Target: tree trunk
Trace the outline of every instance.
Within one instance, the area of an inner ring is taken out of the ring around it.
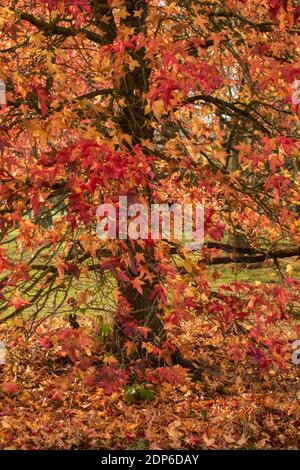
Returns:
[[[142,141],[146,140],[153,141],[153,130],[150,124],[152,116],[145,114],[146,103],[144,96],[149,90],[150,69],[147,62],[144,49],[140,47],[137,51],[128,49],[127,53],[140,65],[132,70],[125,64],[124,75],[116,87],[116,94],[123,100],[123,104],[114,120],[122,133],[131,137],[133,146],[138,144],[143,150],[144,154],[149,154],[149,150],[143,146]],[[130,306],[131,312],[139,326],[146,327],[151,330],[147,339],[156,344],[165,339],[166,335],[163,324],[159,316],[160,312],[158,298],[150,299],[154,287],[158,282],[154,249],[150,251],[146,248],[143,254],[147,263],[147,267],[153,276],[153,282],[145,281],[141,294],[130,284],[119,283],[119,290]],[[145,22],[148,12],[147,2],[143,0],[126,0],[124,4],[129,15],[120,20],[124,26],[133,29],[136,35],[145,32]],[[117,320],[113,338],[114,347],[118,352],[123,351],[125,341],[130,339]],[[136,244],[136,251],[132,253],[132,244],[127,243],[130,256],[134,257],[136,252],[141,251],[141,247]],[[145,188],[143,194],[152,203],[152,195],[149,189]],[[132,281],[138,274],[131,271],[130,276]],[[137,11],[142,11],[140,18],[133,14]],[[123,145],[131,148],[124,138]]]

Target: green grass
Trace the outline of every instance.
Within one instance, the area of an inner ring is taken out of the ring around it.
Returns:
[[[215,285],[218,286],[222,284],[229,284],[234,281],[246,282],[253,283],[258,281],[268,283],[281,284],[283,280],[283,276],[287,276],[287,268],[289,265],[293,267],[293,277],[298,281],[300,281],[300,262],[293,258],[289,258],[280,261],[277,266],[271,261],[260,263],[259,268],[252,265],[247,265],[247,266],[239,264],[222,266],[222,265],[210,268],[211,274],[217,274],[217,279],[215,279]]]
[[[104,320],[109,322],[115,310],[115,302],[114,293],[117,286],[116,281],[110,273],[100,274],[82,274],[79,279],[67,277],[62,284],[51,291],[46,284],[41,297],[26,309],[22,315],[24,319],[37,319],[54,315],[68,316],[69,313],[80,315],[102,316]],[[253,283],[261,282],[281,285],[287,273],[287,266],[293,266],[293,276],[300,282],[300,263],[297,258],[280,260],[276,266],[271,260],[256,266],[251,265],[233,264],[214,266],[209,268],[211,282],[210,287],[215,289],[222,285],[228,285],[235,281]],[[30,252],[19,252],[14,238],[17,234],[13,231],[10,235],[10,242],[5,245],[8,254],[14,262],[28,262],[32,255]],[[37,283],[25,296],[30,302],[41,287],[41,283]],[[47,250],[35,259],[34,264],[43,264],[52,252]],[[78,307],[78,299],[84,291],[89,291],[88,302]],[[173,258],[180,267],[183,263],[182,259],[177,255]],[[39,272],[32,270],[31,275],[33,280],[39,276]],[[0,314],[6,316],[14,309],[10,307]],[[196,263],[199,254],[192,254],[191,259]],[[26,282],[20,288],[20,293],[26,286]],[[5,277],[9,273],[3,272],[1,278]],[[300,315],[300,306],[298,310]]]

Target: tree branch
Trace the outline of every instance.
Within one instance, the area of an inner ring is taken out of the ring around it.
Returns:
[[[19,12],[20,19],[28,22],[40,30],[43,31],[46,36],[59,35],[65,37],[74,37],[80,34],[84,35],[88,39],[98,44],[104,45],[106,42],[104,37],[98,34],[84,28],[77,29],[70,27],[59,26],[54,23],[49,23],[42,20],[38,18],[31,14],[23,12]]]
[[[261,262],[271,259],[275,260],[278,259],[290,258],[291,257],[300,256],[300,247],[296,248],[283,250],[277,250],[255,255],[231,257],[220,257],[211,259],[207,264],[213,265],[217,265],[235,263],[240,263],[249,264]],[[208,262],[204,260],[199,263]]]

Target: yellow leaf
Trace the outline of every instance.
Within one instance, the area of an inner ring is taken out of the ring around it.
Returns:
[[[286,269],[287,274],[290,276],[291,276],[294,270],[294,267],[290,264],[289,264]]]
[[[192,273],[193,269],[193,264],[191,260],[190,259],[186,259],[184,263],[184,267],[188,273]]]
[[[163,106],[164,108],[163,101],[161,100],[157,100],[159,101],[155,101],[152,106],[152,110],[154,115],[157,120],[160,120],[162,116],[163,112]]]
[[[213,438],[209,438],[205,432],[202,436],[203,440],[207,447],[209,447],[213,445],[214,445],[215,441],[215,439]]]
[[[139,61],[133,60],[129,63],[129,67],[130,71],[132,71],[136,68],[141,66],[140,65],[138,62]]]
[[[237,443],[239,446],[243,446],[247,443],[247,439],[244,433],[243,433],[241,437]]]
[[[234,443],[235,442],[235,438],[234,440],[231,435],[224,435],[224,438],[228,444]]]

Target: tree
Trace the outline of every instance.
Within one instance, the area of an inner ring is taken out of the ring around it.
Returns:
[[[285,274],[282,285],[235,283],[227,289],[212,287],[212,265],[237,263],[248,264],[300,255],[297,207],[299,203],[299,183],[295,169],[299,152],[299,127],[298,106],[291,103],[292,84],[299,75],[299,8],[290,1],[271,0],[173,1],[143,0],[5,1],[1,5],[0,76],[7,86],[7,105],[1,110],[1,199],[0,214],[1,236],[0,267],[1,323],[27,313],[33,328],[41,310],[51,300],[53,314],[59,313],[67,299],[71,316],[86,302],[91,293],[109,297],[107,310],[113,310],[115,330],[110,339],[114,351],[133,360],[145,356],[170,364],[170,360],[189,366],[170,340],[170,332],[189,316],[208,317],[219,322],[225,332],[236,324],[249,340],[242,345],[263,368],[273,359],[284,355],[281,342],[270,325],[286,317],[296,298],[297,282]],[[96,233],[96,208],[101,203],[117,203],[120,195],[127,195],[129,201],[145,203],[203,203],[205,207],[205,246],[198,252],[189,252],[178,240],[98,240]],[[74,287],[88,277],[91,286],[74,295]],[[238,231],[247,243],[234,243],[231,236]],[[101,313],[101,308],[95,297],[89,307]],[[117,293],[117,299],[108,295],[108,288]]]

